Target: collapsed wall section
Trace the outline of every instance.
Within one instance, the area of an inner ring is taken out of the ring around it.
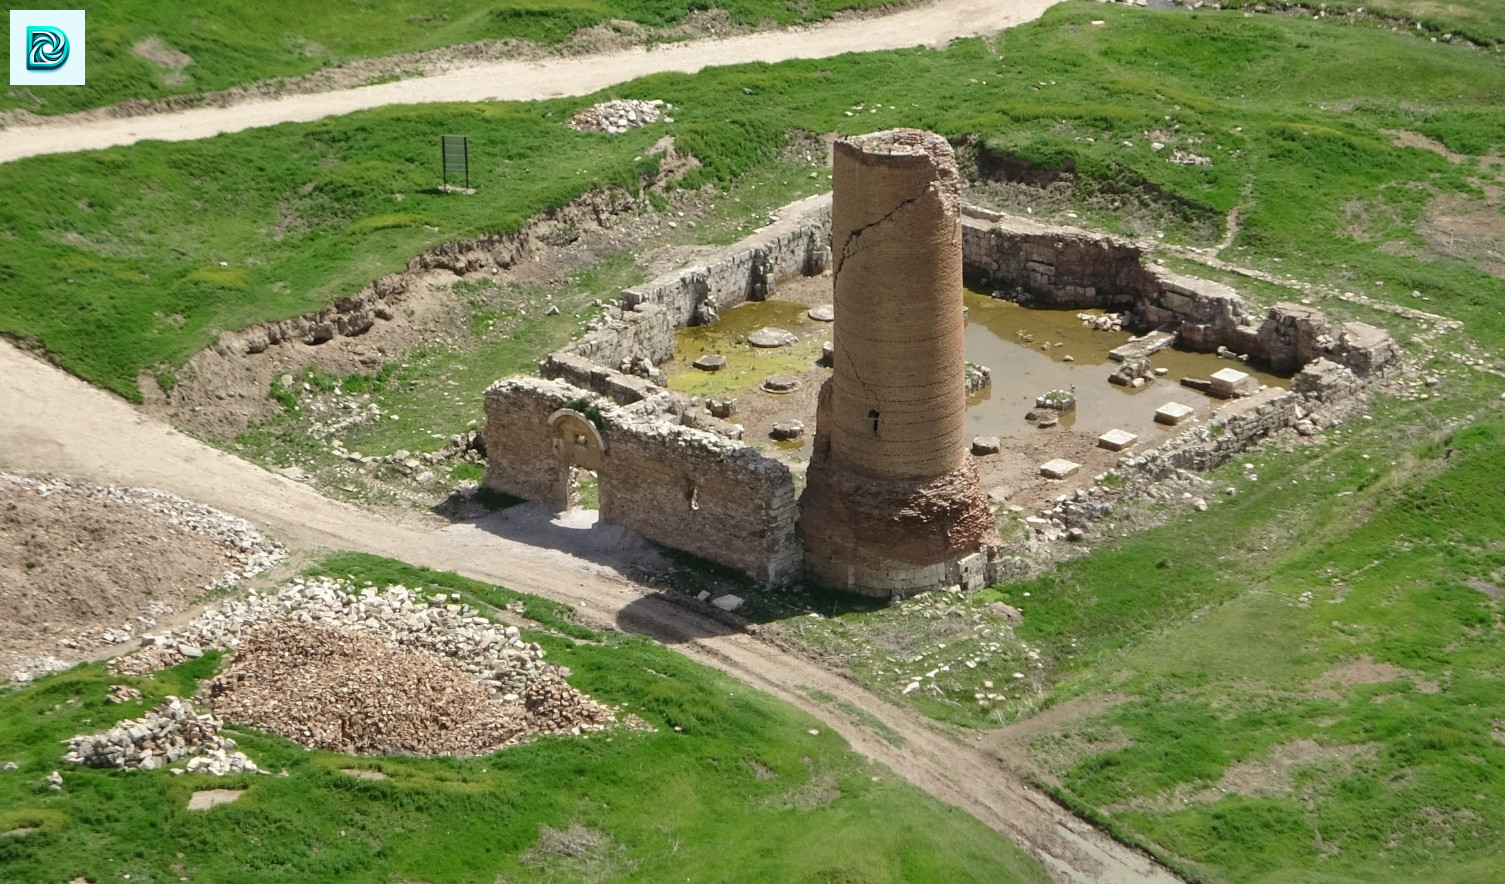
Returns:
[[[737,569],[766,584],[781,584],[799,578],[802,554],[796,527],[798,511],[792,477],[787,466],[738,442],[665,420],[664,402],[646,400],[629,408],[560,381],[519,378],[496,382],[486,393],[487,489],[568,509],[574,469],[591,469],[598,475],[601,521],[625,527],[646,538]]]
[[[1279,372],[1292,372],[1323,356],[1363,376],[1383,376],[1399,364],[1399,349],[1387,333],[1365,323],[1351,322],[1335,327],[1320,309],[1280,301],[1260,321],[1233,288],[1220,283],[1183,275],[1144,261],[1144,249],[1130,241],[1073,228],[1046,225],[1008,215],[969,207],[964,223],[964,270],[967,277],[1029,307],[1052,309],[1100,308],[1123,312],[1139,331],[1164,330],[1175,333],[1179,347],[1201,352],[1225,349]]]
[[[545,376],[560,377],[565,374],[551,374],[571,356],[624,372],[648,375],[654,366],[673,357],[675,334],[680,328],[714,322],[720,312],[749,300],[761,300],[786,278],[823,273],[829,258],[830,194],[823,194],[784,207],[781,219],[725,250],[716,261],[667,273],[647,283],[624,289],[618,305],[609,306],[588,327],[586,336],[553,356],[540,369]],[[590,378],[578,373],[570,380]]]

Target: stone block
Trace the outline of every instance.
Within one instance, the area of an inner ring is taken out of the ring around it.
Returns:
[[[971,444],[971,450],[974,455],[980,456],[996,454],[1001,450],[1001,440],[996,436],[979,436],[974,438]]]
[[[1133,445],[1138,439],[1138,435],[1119,429],[1114,429],[1098,437],[1098,447],[1116,452],[1121,451]]]
[[[1053,459],[1040,467],[1040,476],[1051,479],[1065,479],[1075,474],[1081,469],[1081,465],[1065,459]]]
[[[1173,426],[1181,423],[1187,419],[1193,414],[1195,409],[1182,403],[1170,402],[1157,409],[1154,418],[1156,422]]]
[[[1225,368],[1211,375],[1210,392],[1214,395],[1224,398],[1231,398],[1251,395],[1258,391],[1259,385],[1258,380],[1247,373],[1231,368]]]

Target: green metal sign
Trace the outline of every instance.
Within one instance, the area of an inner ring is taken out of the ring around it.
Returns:
[[[441,135],[441,146],[442,177],[445,185],[448,186],[448,178],[452,173],[459,179],[463,179],[465,188],[469,190],[469,160],[468,137],[460,135]]]

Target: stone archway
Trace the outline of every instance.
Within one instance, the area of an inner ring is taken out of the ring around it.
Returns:
[[[548,419],[557,466],[557,474],[553,485],[554,491],[550,503],[558,513],[568,511],[576,502],[576,486],[574,476],[576,470],[590,470],[596,473],[603,498],[605,493],[602,477],[606,448],[606,443],[598,428],[585,414],[570,408],[563,408],[554,412]]]

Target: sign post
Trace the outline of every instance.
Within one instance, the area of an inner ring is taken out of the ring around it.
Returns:
[[[459,135],[441,135],[441,152],[442,178],[447,189],[448,186],[448,175],[454,173],[459,177],[463,177],[465,190],[469,190],[468,136]]]

